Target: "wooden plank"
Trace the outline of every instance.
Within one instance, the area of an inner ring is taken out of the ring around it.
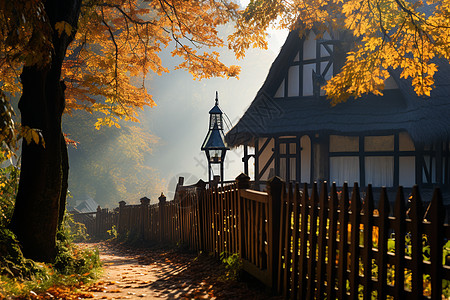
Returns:
[[[227,220],[228,232],[228,246],[230,253],[236,253],[235,249],[234,248],[234,232],[233,213],[234,215],[233,206],[233,194],[234,192],[232,186],[229,186],[228,193],[227,201],[228,209],[228,216]]]
[[[395,223],[394,227],[395,237],[395,286],[394,299],[404,299],[404,284],[405,278],[404,274],[405,268],[404,260],[405,252],[405,211],[405,201],[403,191],[403,189],[400,185],[397,192],[394,211]]]
[[[249,231],[249,216],[248,212],[250,203],[249,199],[243,198],[244,202],[244,221],[243,223],[244,233],[243,237],[244,245],[245,258],[248,260],[252,259],[251,258],[251,254],[250,245],[249,240],[250,242]]]
[[[196,247],[197,241],[196,231],[197,227],[196,216],[196,208],[194,200],[194,194],[191,194],[190,197],[190,209],[189,207],[190,215],[189,213],[190,219],[190,227],[188,227],[190,232],[190,242],[191,250],[197,250],[197,245]]]
[[[372,186],[373,185],[369,184],[366,191],[366,196],[363,202],[363,215],[362,220],[364,233],[363,238],[364,243],[364,247],[362,251],[363,277],[363,284],[364,288],[363,293],[363,299],[368,300],[372,299],[372,264],[373,230],[373,220],[374,202],[373,197]]]
[[[325,296],[325,282],[326,260],[326,252],[327,218],[327,209],[328,198],[327,183],[323,182],[319,198],[319,225],[318,232],[319,230],[318,241],[318,251],[317,274],[317,290],[316,299],[323,299]]]
[[[231,186],[228,186],[226,196],[226,222],[227,240],[226,245],[227,249],[226,249],[230,254],[234,254],[232,247],[232,239],[231,210],[231,201],[232,193]]]
[[[208,244],[209,246],[208,251],[210,252],[214,252],[214,236],[213,227],[214,219],[213,200],[213,190],[209,188],[208,195]]]
[[[247,208],[247,222],[246,226],[247,230],[247,236],[246,234],[247,240],[248,257],[247,259],[252,262],[254,262],[253,259],[253,227],[253,220],[252,216],[253,206],[253,201],[250,200],[246,202]]]
[[[316,181],[313,185],[310,199],[309,204],[310,202],[309,218],[310,216],[308,241],[309,243],[309,257],[307,267],[307,275],[308,273],[306,299],[313,299],[315,294],[316,288],[316,260],[317,238],[316,232],[317,230],[317,206],[318,200],[317,185]]]
[[[240,212],[239,207],[239,200],[240,202],[239,192],[237,188],[237,186],[235,186],[234,197],[234,226],[235,234],[236,242],[235,240],[236,253],[240,253],[241,252],[240,243],[239,243],[241,235],[239,229],[239,225],[240,221],[239,216]]]
[[[203,233],[204,249],[201,249],[207,253],[210,251],[209,244],[209,238],[210,234],[209,229],[210,225],[209,218],[209,211],[210,213],[209,204],[209,189],[203,191],[202,210],[202,217],[204,221],[203,222]]]
[[[298,298],[303,299],[306,293],[306,272],[303,271],[306,269],[307,257],[307,245],[306,241],[308,236],[307,237],[308,221],[308,197],[309,199],[308,191],[308,187],[306,183],[304,183],[303,192],[301,200],[300,215],[301,215],[300,222],[300,251],[299,262],[298,266],[299,272],[299,281],[298,286],[299,284]]]
[[[295,189],[293,193],[293,235],[292,233],[293,239],[293,248],[291,260],[292,260],[292,273],[291,278],[292,276],[291,285],[291,299],[295,299],[297,295],[298,291],[298,282],[299,272],[303,271],[298,269],[298,265],[299,237],[299,232],[300,228],[299,223],[299,209],[300,203],[299,186],[297,182],[295,185]]]
[[[422,244],[423,222],[423,215],[422,200],[420,196],[419,189],[417,185],[413,185],[412,195],[410,212],[411,226],[411,257],[412,261],[411,272],[412,277],[411,280],[412,300],[416,300],[423,299],[423,257],[422,250],[423,246]]]
[[[286,204],[284,230],[285,230],[284,249],[283,258],[284,256],[284,266],[283,291],[283,296],[289,295],[290,279],[290,260],[291,256],[290,252],[291,240],[291,213],[292,209],[291,207],[292,185],[293,184],[289,183],[288,188],[288,194],[285,198]]]
[[[234,183],[230,191],[230,200],[231,220],[230,224],[231,228],[231,248],[233,253],[238,253],[239,251],[237,245],[236,223],[236,188]]]
[[[258,224],[257,215],[257,203],[252,201],[252,208],[251,212],[252,216],[252,234],[253,254],[253,262],[256,266],[257,264],[257,255],[258,257],[257,248],[257,236],[258,238],[257,229],[257,222]]]
[[[388,221],[390,209],[386,189],[384,186],[381,191],[378,210],[379,212],[378,233],[379,231],[378,240],[378,249],[376,259],[376,263],[378,267],[378,286],[377,284],[378,299],[386,299],[388,287],[387,286],[387,245],[389,234],[389,230]]]
[[[261,268],[261,253],[260,248],[261,250],[260,242],[260,238],[261,234],[260,230],[261,214],[261,210],[260,203],[255,203],[255,210],[256,208],[255,215],[255,255],[256,253],[255,260],[255,265],[259,268]]]
[[[215,223],[214,221],[215,235],[216,240],[215,243],[215,251],[216,257],[219,257],[221,252],[221,239],[220,232],[221,228],[220,223],[220,188],[216,188],[215,191],[215,210],[214,208],[215,214]]]
[[[280,200],[281,204],[280,215],[279,236],[278,261],[278,269],[277,273],[278,275],[277,290],[279,293],[283,292],[283,291],[284,266],[283,268],[284,262],[283,258],[285,243],[286,235],[285,226],[283,226],[286,222],[286,212],[287,206],[285,201],[285,197],[283,194],[283,196]],[[283,189],[285,188],[283,185]]]
[[[359,188],[357,183],[355,182],[352,193],[351,204],[350,208],[351,210],[350,223],[351,227],[350,246],[350,272],[349,276],[350,288],[350,297],[354,299],[358,299],[359,277],[359,252],[360,248],[359,246],[360,234],[361,204]]]
[[[227,251],[232,254],[233,252],[231,245],[232,245],[232,240],[231,233],[232,235],[231,224],[231,200],[232,192],[230,186],[228,186],[226,197],[226,209],[227,213],[226,218],[227,241],[226,247],[227,245]]]
[[[261,256],[262,253],[261,244],[262,237],[261,236],[262,231],[261,224],[261,212],[260,203],[255,203],[256,207],[256,220],[255,218],[256,226],[256,230],[255,234],[256,242],[256,266],[260,268],[261,268],[262,261]]]
[[[213,214],[214,212],[213,219],[213,230],[214,246],[213,251],[215,256],[218,257],[219,252],[218,245],[218,219],[217,221],[218,215],[218,189],[216,188],[214,188],[213,199]]]
[[[225,241],[224,222],[224,189],[222,186],[220,189],[219,187],[218,200],[218,232],[219,236],[218,253],[219,255],[223,253],[225,249],[224,246]]]
[[[265,241],[265,237],[267,233],[265,223],[265,212],[266,204],[258,204],[260,207],[260,214],[258,219],[259,225],[259,247],[260,267],[262,269],[267,269],[266,259],[265,254],[265,246],[266,248]]]
[[[269,193],[265,192],[256,191],[248,189],[242,189],[244,190],[240,190],[241,196],[250,200],[262,203],[268,203],[268,194]]]
[[[221,212],[222,218],[221,226],[222,230],[221,229],[222,241],[222,251],[225,252],[227,256],[230,255],[227,245],[228,238],[227,233],[227,194],[228,187],[226,186],[222,188],[221,200],[222,204],[222,208]]]
[[[220,191],[221,191],[219,195],[219,205],[220,209],[219,213],[220,231],[220,253],[226,253],[226,249],[225,247],[226,241],[225,220],[225,188],[221,186]]]
[[[269,201],[267,205],[267,221],[268,233],[267,237],[268,247],[268,273],[271,277],[271,287],[275,290],[279,291],[277,283],[277,279],[280,277],[281,271],[280,272],[281,267],[278,260],[281,257],[279,247],[281,244],[281,239],[280,235],[282,214],[281,211],[283,204],[282,204],[284,196],[284,183],[279,177],[274,177],[267,185],[269,193]]]
[[[330,195],[329,201],[329,205],[328,216],[329,220],[328,243],[327,242],[328,250],[328,258],[326,279],[327,285],[326,294],[327,292],[327,299],[336,299],[335,279],[336,277],[336,266],[337,234],[337,222],[338,200],[336,187],[336,183],[333,182]]]
[[[429,236],[430,244],[431,270],[431,299],[434,300],[442,299],[442,272],[443,274],[442,261],[443,254],[442,243],[443,239],[442,234],[443,223],[445,219],[445,210],[443,205],[442,196],[439,188],[435,188],[431,202],[430,206],[431,224],[431,235]]]
[[[268,272],[271,272],[270,265],[269,265],[271,262],[269,258],[269,249],[271,249],[271,245],[272,241],[268,238],[271,236],[270,229],[270,225],[269,218],[270,218],[268,210],[269,210],[269,204],[264,204],[263,207],[262,223],[262,227],[264,231],[263,237],[262,251],[263,249],[263,263],[262,267],[266,269],[267,269]]]
[[[250,219],[249,226],[249,236],[250,246],[251,258],[251,262],[255,264],[256,258],[256,254],[255,235],[256,235],[255,230],[255,210],[256,210],[254,201],[250,201],[249,204],[250,209],[249,210],[249,221]]]
[[[229,255],[227,248],[227,237],[226,218],[227,215],[226,210],[226,188],[222,186],[221,203],[221,213],[220,211],[221,219],[221,226],[222,246],[222,252],[228,253],[226,254]]]
[[[237,197],[238,211],[237,230],[238,245],[240,257],[241,259],[245,259],[246,257],[244,237],[245,239],[245,215],[244,198],[240,196],[241,190],[239,190],[238,199]]]
[[[270,274],[266,271],[260,269],[253,264],[253,263],[243,259],[243,269],[261,282],[267,286],[271,286],[271,278]]]
[[[338,261],[338,267],[337,290],[337,299],[346,299],[347,268],[347,262],[348,242],[347,244],[348,236],[348,204],[349,200],[348,195],[348,188],[347,183],[344,183],[343,188],[339,202],[339,231],[338,254],[339,254]],[[384,299],[383,297],[378,299]]]

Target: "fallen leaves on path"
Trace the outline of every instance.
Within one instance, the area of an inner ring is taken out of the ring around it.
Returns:
[[[265,288],[255,282],[249,283],[224,280],[226,270],[216,257],[205,255],[199,255],[174,249],[166,249],[159,247],[147,247],[131,248],[121,244],[110,242],[102,242],[94,244],[84,244],[83,247],[98,247],[104,268],[104,273],[100,281],[86,289],[85,292],[90,293],[96,299],[248,299],[283,299],[279,297],[275,297],[265,292]]]
[[[28,299],[36,300],[51,299],[61,299],[74,300],[83,299],[94,298],[94,294],[84,291],[79,291],[74,285],[69,287],[51,287],[44,292],[39,293],[39,294],[33,291],[30,291],[29,297],[25,298]]]

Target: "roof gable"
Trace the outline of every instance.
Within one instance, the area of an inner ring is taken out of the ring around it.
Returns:
[[[251,144],[254,138],[260,136],[300,133],[306,134],[320,131],[353,134],[382,132],[391,130],[402,131],[408,131],[413,139],[417,142],[431,142],[437,139],[448,139],[450,135],[450,66],[446,60],[438,60],[439,72],[435,75],[436,87],[432,92],[431,97],[425,98],[418,97],[411,86],[411,81],[400,79],[398,70],[390,72],[398,88],[384,91],[384,96],[367,95],[355,100],[351,99],[346,102],[333,107],[325,97],[313,97],[300,95],[292,97],[286,96],[282,98],[275,98],[280,86],[289,76],[289,70],[299,52],[300,47],[305,39],[299,37],[298,31],[292,31],[288,36],[279,54],[272,64],[266,79],[253,101],[241,119],[230,131],[226,136],[226,141],[229,146],[237,146],[243,144]],[[341,53],[337,55],[335,50],[334,57],[335,65],[345,58]],[[318,61],[317,66],[322,62]]]

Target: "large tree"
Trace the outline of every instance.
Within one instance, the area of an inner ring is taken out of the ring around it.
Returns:
[[[21,92],[19,107],[21,115],[21,134],[25,137],[22,146],[22,162],[18,194],[10,227],[17,236],[27,257],[43,261],[52,261],[55,255],[55,236],[64,208],[67,189],[68,163],[66,143],[61,128],[61,117],[64,111],[70,113],[72,109],[83,109],[103,113],[104,117],[97,119],[96,127],[117,125],[119,118],[136,121],[136,110],[155,105],[143,84],[134,78],[144,77],[150,70],[158,74],[167,71],[162,65],[157,53],[172,42],[172,54],[183,59],[178,68],[188,69],[196,79],[214,76],[236,76],[240,69],[234,66],[228,67],[219,61],[217,52],[200,52],[198,48],[223,46],[224,42],[217,35],[217,27],[237,17],[238,6],[229,1],[133,0],[45,0],[1,0],[0,5],[0,52],[2,80],[2,114],[6,121],[2,126],[2,152],[10,152],[15,141],[11,110],[7,97]]]

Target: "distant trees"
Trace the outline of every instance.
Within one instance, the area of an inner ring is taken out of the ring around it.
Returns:
[[[122,125],[120,129],[113,127],[96,130],[94,126],[96,118],[82,112],[75,111],[72,117],[64,117],[64,132],[70,132],[70,138],[79,142],[76,149],[69,148],[69,156],[71,164],[69,182],[69,189],[73,199],[68,198],[68,205],[74,200],[82,200],[82,197],[88,195],[93,197],[96,202],[103,207],[116,207],[119,201],[124,200],[128,202],[137,201],[144,195],[149,197],[153,195],[157,197],[161,191],[165,190],[156,170],[148,166],[152,159],[158,159],[152,156],[152,152],[158,145],[159,139],[146,130],[145,119],[141,124],[121,122]]]

